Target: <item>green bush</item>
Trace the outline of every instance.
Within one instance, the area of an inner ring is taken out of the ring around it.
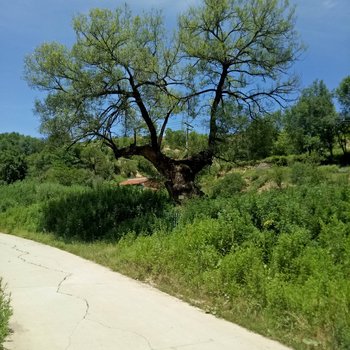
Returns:
[[[290,162],[291,158],[290,156],[278,155],[274,155],[276,156],[271,156],[263,160],[263,162],[265,162],[269,164],[272,164],[278,166],[287,166]]]
[[[110,238],[118,239],[124,234],[129,231],[134,231],[138,234],[143,233],[150,233],[157,216],[161,216],[168,202],[166,196],[162,193],[139,189],[122,187],[102,187],[94,189],[86,189],[80,193],[69,193],[57,199],[48,201],[43,208],[41,230],[48,231],[54,233],[67,239],[80,239],[86,241],[92,241],[97,239]]]
[[[19,182],[10,185],[0,186],[0,212],[3,212],[13,207],[20,206],[28,206],[37,203],[44,203],[53,199],[59,198],[67,193],[82,192],[85,187],[81,186],[71,186],[69,187],[55,183],[39,183],[32,181],[25,181]]]
[[[300,162],[293,164],[291,167],[291,173],[290,175],[292,184],[301,185],[307,183],[313,184],[317,184],[322,182],[326,179],[322,171],[320,171],[320,168],[308,163],[298,163]]]
[[[211,196],[212,198],[223,197],[230,197],[240,192],[245,186],[245,181],[242,176],[238,173],[230,173],[221,179],[217,180],[217,181],[213,186],[211,190]]]
[[[9,328],[8,324],[10,316],[11,316],[12,312],[10,305],[10,298],[6,293],[5,295],[4,286],[2,282],[2,280],[0,277],[0,349],[2,349],[2,345],[5,340],[5,339],[9,333]]]
[[[275,182],[278,187],[278,188],[282,188],[282,186],[286,176],[285,171],[285,169],[280,166],[274,166],[270,175],[272,180]]]

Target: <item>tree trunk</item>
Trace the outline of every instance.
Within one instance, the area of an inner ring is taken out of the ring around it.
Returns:
[[[212,164],[214,153],[210,148],[206,151],[202,151],[195,155],[186,159],[178,160],[172,159],[165,155],[158,149],[149,145],[138,146],[132,145],[122,149],[117,148],[114,143],[109,143],[108,146],[111,147],[114,152],[116,159],[123,157],[129,158],[134,155],[138,155],[142,156],[153,164],[160,174],[164,176],[165,180],[165,186],[170,196],[175,202],[179,203],[185,199],[202,195],[202,192],[195,183],[195,179],[199,172],[205,167]]]
[[[186,159],[180,160],[176,160],[169,158],[160,152],[157,155],[157,159],[156,163],[153,163],[158,170],[166,179],[165,184],[167,190],[171,198],[178,203],[186,199],[203,195],[203,193],[196,184],[195,181],[196,177],[201,170],[207,166],[212,164],[213,156],[213,152],[210,150],[206,150]]]
[[[198,187],[195,183],[195,178],[197,174],[189,165],[183,164],[172,164],[166,171],[166,178],[165,185],[168,192],[171,198],[175,201],[179,203],[184,200],[193,197],[203,195],[203,193]]]

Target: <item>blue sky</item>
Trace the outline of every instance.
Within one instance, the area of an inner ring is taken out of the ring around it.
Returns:
[[[85,12],[94,7],[103,7],[114,8],[125,3],[125,0],[11,0],[2,2],[0,16],[0,42],[1,46],[0,65],[0,133],[14,131],[26,135],[39,136],[39,120],[33,113],[33,104],[38,92],[31,90],[23,79],[23,63],[25,55],[30,53],[43,42],[56,41],[70,45],[74,40],[74,36],[71,26],[72,17],[78,13]],[[330,90],[334,89],[344,77],[350,75],[350,0],[292,0],[297,6],[297,19],[296,28],[307,48],[300,61],[293,67],[301,79],[301,88],[309,85],[316,79],[323,79]],[[128,0],[127,2],[133,10],[139,12],[143,9],[156,8],[162,9],[169,27],[175,26],[176,20],[176,15],[191,5],[199,2],[199,0]]]

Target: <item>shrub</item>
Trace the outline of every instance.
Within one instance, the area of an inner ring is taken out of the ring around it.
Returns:
[[[285,178],[285,172],[283,168],[279,166],[274,166],[272,169],[271,175],[270,175],[272,180],[275,182],[278,187],[278,188],[282,188],[283,182]]]
[[[263,162],[265,162],[269,164],[273,164],[277,166],[287,166],[289,163],[291,158],[290,156],[278,155],[273,155],[275,156],[271,156],[263,160]]]
[[[291,181],[293,184],[300,185],[308,183],[313,184],[318,184],[325,180],[325,177],[322,171],[320,171],[320,168],[313,165],[309,163],[301,163],[297,162],[291,166],[291,171],[290,178],[291,176]]]
[[[125,188],[101,187],[94,189],[86,189],[82,192],[73,193],[69,193],[57,199],[47,202],[43,209],[43,220],[41,226],[42,230],[51,232],[68,239],[81,239],[85,241],[91,241],[108,237],[118,239],[129,230],[134,230],[137,234],[150,232],[155,221],[156,216],[161,216],[168,202],[166,196],[162,193],[139,189],[131,188]]]
[[[214,185],[211,190],[211,196],[212,198],[223,197],[230,197],[240,192],[244,188],[245,184],[245,182],[242,176],[238,173],[230,173],[223,177],[224,178],[218,180]]]
[[[2,284],[2,280],[0,277],[0,349],[2,349],[2,344],[9,333],[9,329],[8,325],[9,319],[12,313],[12,311],[10,305],[10,298],[9,296],[5,294],[4,287],[3,282]]]

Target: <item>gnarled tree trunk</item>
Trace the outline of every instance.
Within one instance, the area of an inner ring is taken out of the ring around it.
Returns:
[[[166,179],[165,186],[170,196],[174,201],[179,202],[189,198],[203,195],[203,193],[197,185],[195,181],[196,177],[201,170],[212,163],[213,156],[212,152],[206,151],[189,158],[181,160],[174,160],[165,156],[159,152],[156,163],[153,163],[158,170]]]
[[[183,164],[172,164],[166,171],[166,178],[165,185],[167,190],[169,194],[176,202],[180,202],[185,199],[193,197],[203,195],[202,191],[198,188],[195,182],[195,178],[197,174],[193,170],[189,165]]]
[[[165,179],[165,186],[171,198],[178,203],[185,199],[202,195],[202,192],[195,183],[195,178],[201,170],[212,163],[214,152],[209,149],[186,159],[178,160],[173,159],[165,155],[157,148],[147,145],[140,146],[132,145],[122,149],[117,148],[114,143],[107,143],[108,146],[111,147],[114,152],[116,159],[123,157],[129,158],[134,155],[140,155],[150,161]]]

